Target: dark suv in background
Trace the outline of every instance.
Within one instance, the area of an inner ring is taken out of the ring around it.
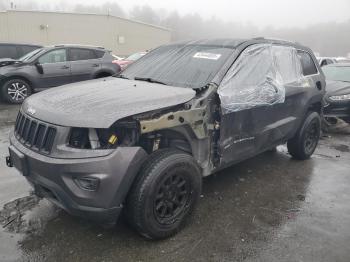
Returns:
[[[19,58],[31,52],[36,49],[43,47],[39,45],[26,44],[6,43],[0,43],[0,60],[4,58],[18,59]]]
[[[0,67],[0,85],[1,97],[6,101],[12,103],[20,103],[33,92],[74,82],[110,76],[120,72],[120,66],[112,63],[114,59],[108,50],[101,47],[96,47],[72,45],[57,45],[36,49],[25,56],[17,60],[12,60]]]

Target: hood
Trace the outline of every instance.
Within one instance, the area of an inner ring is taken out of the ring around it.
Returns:
[[[1,67],[14,64],[17,62],[18,62],[20,61],[9,58],[4,58],[0,59],[0,67]]]
[[[25,100],[22,106],[22,110],[28,114],[38,119],[57,125],[75,127],[102,128],[108,128],[116,121],[123,118],[137,114],[178,105],[190,101],[196,94],[192,89],[168,86],[159,84],[109,77],[110,78],[99,79],[76,83],[50,89],[34,95]]]
[[[326,81],[326,96],[341,95],[346,94],[350,94],[350,82],[337,81],[329,80],[330,81]]]

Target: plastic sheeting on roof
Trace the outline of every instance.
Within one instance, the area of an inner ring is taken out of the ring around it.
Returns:
[[[263,105],[271,105],[285,102],[285,86],[301,86],[303,81],[302,71],[299,59],[295,48],[286,46],[276,46],[269,44],[253,45],[245,49],[228,72],[222,82],[218,90],[221,101],[221,105],[223,113],[227,113],[244,110]]]

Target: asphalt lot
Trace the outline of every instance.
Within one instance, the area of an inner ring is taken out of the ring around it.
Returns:
[[[147,241],[128,228],[122,218],[115,228],[108,230],[82,219],[73,217],[60,210],[45,200],[40,200],[31,194],[31,190],[25,179],[14,170],[6,167],[4,158],[7,153],[8,135],[15,119],[19,106],[0,105],[0,261],[170,261],[350,261],[349,247],[350,239],[350,134],[328,134],[324,135],[314,156],[309,161],[297,161],[290,158],[284,146],[279,147],[277,153],[266,153],[237,165],[205,179],[202,198],[197,210],[184,230],[172,238],[164,241]],[[350,129],[345,127],[345,132]]]

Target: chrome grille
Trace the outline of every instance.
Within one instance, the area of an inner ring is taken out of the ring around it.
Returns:
[[[35,119],[33,119],[19,112],[16,122],[15,127],[15,135],[18,140],[24,145],[32,149],[46,154],[50,153],[53,145],[56,134],[56,128],[48,124]]]

